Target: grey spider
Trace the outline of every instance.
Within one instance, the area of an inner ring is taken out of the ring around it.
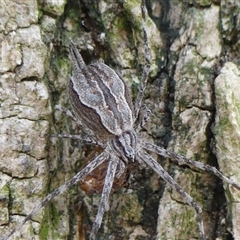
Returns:
[[[58,106],[55,108],[64,112],[78,123],[88,135],[88,137],[82,138],[76,135],[63,134],[58,136],[77,139],[87,143],[99,145],[105,150],[93,159],[69,181],[51,193],[25,218],[23,222],[14,229],[3,239],[6,240],[15,232],[41,208],[52,199],[67,189],[81,180],[104,162],[107,161],[108,165],[101,197],[96,218],[95,218],[90,235],[91,240],[95,240],[101,224],[103,216],[108,204],[109,197],[115,176],[118,179],[124,171],[127,165],[134,161],[148,166],[153,170],[174,189],[176,190],[187,203],[195,209],[197,217],[200,239],[205,239],[202,217],[202,209],[191,196],[184,191],[176,182],[147,151],[154,152],[161,156],[176,160],[180,164],[185,164],[189,166],[213,173],[227,183],[240,190],[240,185],[232,181],[226,177],[215,168],[197,161],[193,161],[148,142],[145,141],[139,137],[139,132],[150,117],[150,112],[142,103],[143,96],[150,68],[150,57],[145,24],[145,18],[146,10],[144,1],[142,1],[143,28],[145,47],[145,56],[146,64],[143,70],[143,75],[138,94],[134,103],[133,103],[125,83],[116,73],[113,69],[101,62],[86,65],[83,60],[75,45],[71,41],[70,52],[73,68],[73,74],[69,82],[69,94],[70,100],[74,114],[65,109]],[[144,109],[145,115],[139,119],[141,108]]]

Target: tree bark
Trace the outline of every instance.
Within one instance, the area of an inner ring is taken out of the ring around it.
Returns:
[[[69,38],[77,45],[86,63],[102,59],[122,76],[131,90],[133,100],[136,95],[145,61],[144,43],[142,31],[141,1],[90,1],[86,0],[70,1],[38,1],[34,0],[22,2],[3,0],[0,4],[0,37],[1,41],[0,80],[0,139],[1,143],[0,160],[0,236],[4,236],[18,223],[50,192],[65,182],[81,169],[84,161],[95,149],[75,140],[57,138],[52,135],[63,133],[82,134],[82,130],[70,119],[53,108],[57,104],[70,108],[67,89],[71,66],[68,52]],[[146,24],[151,56],[151,70],[145,95],[144,102],[152,111],[152,116],[141,135],[144,139],[187,157],[217,167],[227,176],[240,183],[240,73],[238,65],[240,4],[236,2],[223,1],[168,1],[148,0],[147,5],[148,12]],[[121,189],[112,193],[109,206],[98,235],[98,239],[177,239],[198,239],[199,235],[195,211],[185,201],[156,175],[152,170],[141,166],[131,171],[127,184]],[[240,193],[210,174],[183,166],[179,166],[170,159],[164,159],[154,154],[152,155],[199,204],[203,210],[204,225],[207,239],[240,239]],[[86,239],[96,215],[100,194],[87,195],[76,186],[56,198],[23,226],[11,239]]]

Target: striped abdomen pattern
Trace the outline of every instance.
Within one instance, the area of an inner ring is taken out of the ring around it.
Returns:
[[[124,81],[119,77],[115,71],[103,63],[102,62],[98,62],[88,65],[85,64],[80,54],[77,50],[75,46],[72,46],[71,51],[71,55],[73,66],[73,74],[70,80],[69,90],[70,100],[75,113],[81,121],[84,127],[91,130],[96,136],[102,139],[109,138],[110,135],[120,135],[124,132],[133,128],[134,119],[133,118],[133,110],[132,101],[127,87]]]

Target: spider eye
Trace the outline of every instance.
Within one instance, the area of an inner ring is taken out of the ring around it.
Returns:
[[[135,156],[135,152],[134,152],[133,148],[132,148],[129,146],[125,146],[123,150],[125,154],[125,157],[126,155],[127,159],[132,160],[134,160]]]
[[[129,159],[130,160],[133,161],[135,157],[136,139],[136,137],[134,133],[130,131],[127,131],[123,133],[123,134],[112,139],[111,143],[111,147],[114,151],[115,150],[119,157],[121,157],[123,161],[127,163]]]

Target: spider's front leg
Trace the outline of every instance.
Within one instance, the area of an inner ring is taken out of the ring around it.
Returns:
[[[239,190],[240,190],[240,184],[228,178],[219,171],[216,168],[198,161],[194,161],[186,158],[173,152],[171,152],[161,147],[155,145],[151,143],[145,143],[144,146],[145,149],[156,153],[164,157],[169,158],[176,161],[180,164],[185,164],[189,166],[190,167],[202,170],[213,174],[221,179],[225,182]]]
[[[96,238],[97,233],[101,225],[102,220],[104,213],[107,208],[109,199],[109,197],[112,187],[116,171],[119,161],[115,156],[111,156],[109,160],[109,163],[106,176],[100,201],[96,218],[93,224],[92,229],[90,235],[90,240],[95,240]]]
[[[240,190],[240,185],[239,183],[232,180],[232,179],[228,178],[219,171],[216,168],[206,164],[196,161],[191,160],[184,157],[173,152],[171,152],[161,147],[155,145],[151,143],[145,142],[147,143],[143,143],[142,147],[147,150],[150,151],[154,152],[161,156],[177,161],[179,164],[183,164],[187,165],[191,168],[198,169],[202,171],[208,172],[213,174],[218,177],[231,186],[239,190]],[[159,164],[153,162],[156,161],[149,156],[146,162],[148,165],[156,171],[155,169],[159,168]],[[198,209],[196,204],[195,206],[194,200],[189,199],[188,203],[190,205],[194,207],[197,212]],[[201,226],[201,214],[198,213],[198,220],[199,230]],[[173,186],[180,194],[186,201],[188,198],[181,194],[174,185]],[[144,161],[144,158],[140,160]],[[157,170],[160,171],[160,169]],[[201,234],[201,229],[200,232]]]
[[[43,207],[52,200],[52,199],[61,194],[65,191],[70,187],[74,185],[82,179],[89,173],[91,172],[105,161],[108,157],[108,152],[104,150],[101,154],[94,159],[84,168],[73,177],[67,182],[66,183],[49,194],[48,194],[46,198],[42,200],[42,202],[32,210],[28,216],[9,233],[9,234],[2,238],[2,240],[8,240],[15,232],[19,231],[22,226],[30,219]]]
[[[184,191],[184,189],[180,187],[174,179],[164,170],[160,164],[149,155],[143,151],[142,151],[138,153],[137,158],[139,162],[144,162],[160,176],[165,182],[169,183],[171,187],[175,189],[184,200],[191,206],[195,209],[197,216],[200,239],[205,240],[204,230],[202,216],[202,209],[192,197]]]

